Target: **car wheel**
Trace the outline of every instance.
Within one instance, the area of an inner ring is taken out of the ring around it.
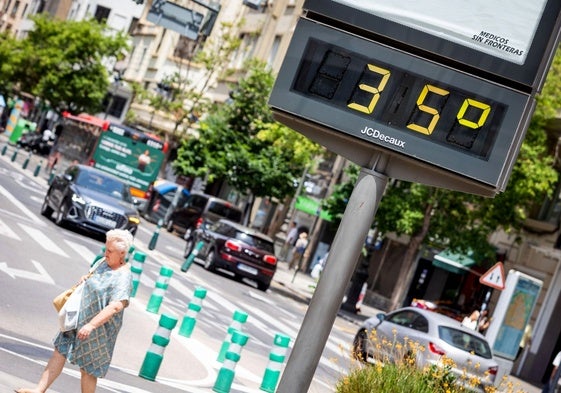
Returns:
[[[190,255],[194,248],[194,239],[191,237],[186,240],[186,245],[184,254],[184,258],[186,258]]]
[[[52,216],[53,210],[49,205],[47,201],[47,198],[45,198],[41,207],[41,215],[45,216],[45,217],[49,218]]]
[[[214,250],[211,250],[207,255],[205,259],[204,266],[205,269],[209,271],[214,271],[215,269],[215,263],[214,258],[215,260],[215,254]]]
[[[257,288],[262,291],[267,291],[270,286],[270,283],[257,282]]]
[[[167,231],[171,233],[172,231],[173,233],[173,220],[169,219],[166,225],[166,227]]]
[[[357,332],[353,341],[352,356],[356,359],[362,362],[367,362],[368,358],[368,354],[366,349],[367,347],[368,333],[366,329],[362,329]]]
[[[56,213],[55,220],[56,225],[61,226],[63,225],[67,215],[68,211],[68,207],[66,203],[66,201],[63,201],[59,207]]]

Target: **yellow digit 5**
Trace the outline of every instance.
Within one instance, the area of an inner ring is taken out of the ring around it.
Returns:
[[[372,113],[379,99],[381,93],[384,89],[390,77],[391,71],[373,65],[368,63],[368,70],[372,72],[376,73],[382,76],[378,86],[372,86],[361,82],[358,86],[360,90],[367,92],[372,94],[372,98],[367,106],[354,102],[349,103],[348,107],[355,110],[368,114]]]
[[[472,129],[476,129],[481,127],[485,122],[490,112],[490,105],[471,99],[465,99],[457,115],[458,122],[462,125]],[[467,111],[470,106],[481,109],[481,114],[477,122],[471,121],[463,118]]]
[[[439,111],[437,109],[428,106],[424,104],[426,98],[429,92],[442,96],[445,96],[449,94],[449,91],[430,85],[425,85],[417,100],[416,104],[418,109],[423,112],[427,113],[432,116],[431,120],[428,126],[426,127],[413,123],[408,124],[407,127],[408,128],[421,133],[428,135],[432,134],[440,117]]]

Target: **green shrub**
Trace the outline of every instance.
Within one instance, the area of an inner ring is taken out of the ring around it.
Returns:
[[[403,343],[396,341],[379,340],[373,331],[369,338],[378,355],[373,364],[365,363],[360,354],[352,353],[352,361],[349,373],[341,378],[336,385],[336,393],[466,393],[474,391],[481,382],[478,378],[468,379],[466,371],[466,376],[458,376],[451,371],[456,366],[452,360],[443,356],[440,360],[438,365],[433,365],[422,368],[415,366],[416,351],[424,351],[423,347],[407,339]],[[525,393],[505,377],[500,383],[498,388],[494,386],[485,387],[485,393]],[[399,359],[391,362],[388,357],[390,352],[393,359]],[[480,365],[472,365],[476,368]]]

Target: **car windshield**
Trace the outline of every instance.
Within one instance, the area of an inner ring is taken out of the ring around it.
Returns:
[[[84,172],[80,172],[74,183],[79,186],[94,190],[101,193],[123,201],[131,202],[131,198],[126,185],[118,180],[96,173]]]
[[[486,341],[482,339],[464,331],[445,326],[439,326],[438,330],[440,338],[447,343],[459,349],[469,352],[486,359],[492,359],[492,354],[491,349]]]
[[[236,231],[235,238],[249,245],[267,252],[274,254],[274,244],[269,241],[256,237],[244,232]]]
[[[228,219],[235,222],[241,222],[241,211],[225,204],[217,202],[212,202],[209,206],[208,211],[217,215]]]

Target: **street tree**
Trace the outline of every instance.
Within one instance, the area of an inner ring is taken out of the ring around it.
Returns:
[[[391,301],[391,308],[399,307],[406,294],[407,287],[415,271],[415,263],[419,248],[423,245],[465,253],[470,252],[478,263],[494,263],[495,249],[488,241],[491,234],[496,231],[516,232],[520,230],[531,209],[551,195],[558,180],[558,173],[554,167],[555,158],[552,153],[558,145],[549,143],[545,128],[549,120],[555,117],[561,105],[561,55],[557,52],[542,92],[537,98],[537,106],[513,170],[506,191],[493,198],[486,198],[464,193],[396,180],[390,181],[378,208],[374,222],[378,232],[408,235],[410,240],[407,246],[398,280]],[[332,216],[341,218],[346,204],[358,175],[356,166],[349,171],[349,180],[339,186],[324,206]]]
[[[57,112],[68,111],[75,113],[84,112],[96,113],[100,110],[110,82],[109,77],[104,61],[108,59],[119,59],[128,47],[126,37],[122,32],[109,31],[106,25],[93,20],[74,21],[53,19],[45,15],[36,15],[31,17],[35,26],[24,39],[7,41],[0,44],[0,56],[2,56],[4,45],[12,45],[16,56],[8,57],[9,74],[19,90],[33,94]]]
[[[266,197],[282,199],[289,195],[293,195],[295,190],[295,179],[299,178],[304,169],[321,150],[319,146],[301,135],[275,121],[267,104],[274,80],[272,73],[265,67],[264,63],[254,60],[247,65],[247,75],[239,81],[232,91],[230,101],[216,107],[205,119],[200,122],[199,137],[185,140],[178,150],[178,156],[173,165],[177,173],[186,176],[203,178],[210,182],[223,179],[240,192],[253,197]]]

